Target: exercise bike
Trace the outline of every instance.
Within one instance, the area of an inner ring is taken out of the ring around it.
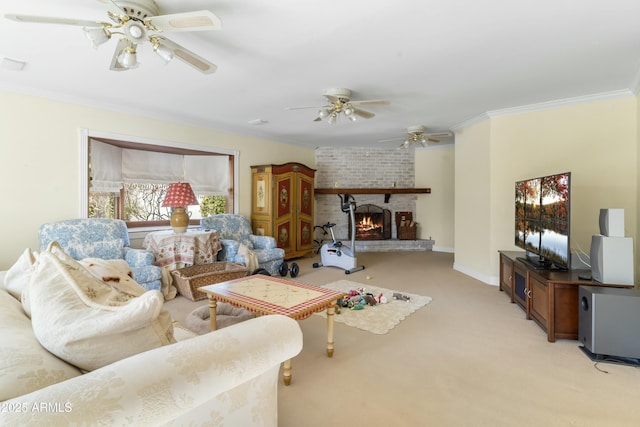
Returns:
[[[327,228],[331,235],[331,242],[323,244],[320,249],[321,263],[313,263],[313,268],[318,268],[324,266],[328,266],[341,268],[345,270],[345,274],[350,274],[364,269],[364,266],[358,266],[357,262],[355,241],[356,229],[354,209],[355,209],[355,202],[350,195],[345,194],[344,199],[340,194],[342,212],[348,213],[351,220],[351,243],[350,247],[343,246],[342,242],[336,240],[333,229],[336,224],[332,223],[328,223],[320,227],[326,232]]]

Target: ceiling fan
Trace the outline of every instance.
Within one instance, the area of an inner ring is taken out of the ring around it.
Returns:
[[[321,121],[325,119],[331,124],[335,124],[340,113],[343,113],[346,117],[352,121],[356,121],[356,116],[369,119],[375,116],[374,113],[357,108],[361,106],[366,106],[389,105],[389,100],[371,100],[351,101],[351,90],[344,88],[332,88],[325,91],[324,95],[329,102],[329,105],[317,106],[293,107],[288,107],[287,110],[295,109],[318,108],[319,110],[318,114],[314,121]]]
[[[429,142],[440,142],[439,138],[451,136],[451,132],[431,133],[426,133],[426,128],[421,125],[416,125],[407,127],[407,136],[389,139],[381,140],[378,142],[387,142],[399,140],[404,140],[399,147],[408,148],[413,144],[420,143],[423,147],[427,146]]]
[[[166,15],[159,15],[159,8],[154,0],[98,0],[106,6],[108,16],[112,22],[100,22],[69,18],[46,17],[12,14],[5,14],[6,18],[19,22],[82,26],[86,35],[95,47],[107,42],[113,36],[120,36],[109,68],[119,72],[137,67],[137,47],[146,40],[160,57],[167,62],[176,57],[205,74],[213,73],[218,68],[214,64],[161,35],[164,32],[199,31],[219,30],[223,27],[220,19],[210,11],[206,10]]]

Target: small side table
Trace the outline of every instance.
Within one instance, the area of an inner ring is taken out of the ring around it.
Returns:
[[[172,229],[148,233],[143,242],[143,246],[154,253],[155,261],[155,265],[172,270],[196,265],[214,263],[217,259],[217,254],[221,248],[217,233],[215,231],[189,230],[183,233],[175,233]]]

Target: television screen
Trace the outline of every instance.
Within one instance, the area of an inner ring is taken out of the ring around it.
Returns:
[[[516,245],[526,250],[537,254],[540,249],[540,179],[531,179],[516,183]]]
[[[526,251],[527,259],[537,267],[544,268],[554,267],[566,269],[570,266],[569,246],[569,226],[570,214],[569,210],[570,180],[570,172],[553,175],[516,182],[515,207],[515,244]]]
[[[569,244],[569,181],[570,177],[569,173],[565,173],[544,177],[541,184],[541,229],[540,250],[539,255],[559,267],[563,267],[567,268],[569,265],[569,256],[568,252]]]

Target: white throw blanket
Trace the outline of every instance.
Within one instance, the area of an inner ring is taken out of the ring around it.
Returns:
[[[257,255],[245,245],[241,243],[238,252],[239,255],[244,256],[247,261],[247,266],[250,273],[254,271],[259,267]]]

